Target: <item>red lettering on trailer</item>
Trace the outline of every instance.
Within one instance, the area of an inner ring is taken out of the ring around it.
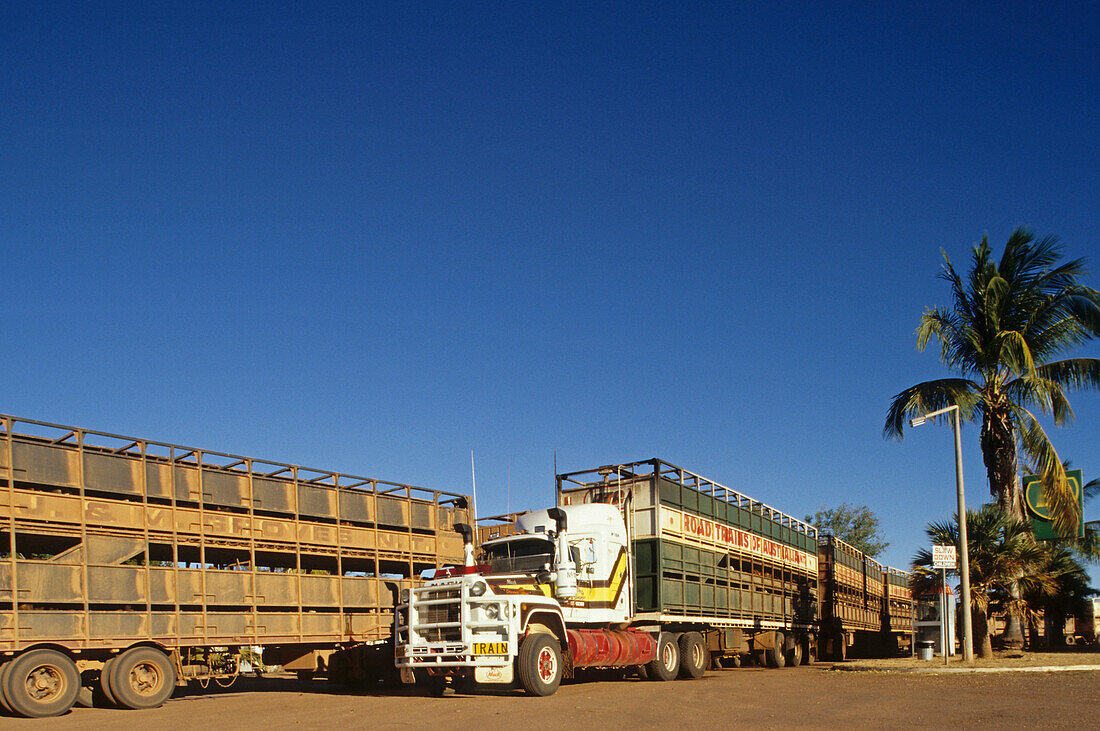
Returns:
[[[726,547],[739,549],[755,553],[797,566],[811,569],[815,566],[814,557],[792,547],[707,518],[666,508],[667,519],[661,519],[666,531],[700,539],[706,539]]]

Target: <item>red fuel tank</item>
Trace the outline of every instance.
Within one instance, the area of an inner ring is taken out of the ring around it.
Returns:
[[[633,630],[622,631],[601,629],[585,630],[567,630],[574,668],[593,667],[613,667],[643,665],[653,660],[656,655],[656,643],[653,636],[644,632]]]

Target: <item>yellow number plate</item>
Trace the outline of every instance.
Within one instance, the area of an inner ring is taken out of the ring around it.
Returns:
[[[508,643],[500,642],[476,642],[472,644],[472,653],[476,655],[509,655]]]

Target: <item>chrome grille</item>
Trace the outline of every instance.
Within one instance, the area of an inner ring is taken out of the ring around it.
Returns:
[[[440,628],[436,627],[419,630],[418,633],[423,640],[427,642],[457,642],[461,641],[461,629],[457,627],[450,627]]]
[[[429,605],[422,608],[418,613],[419,623],[426,624],[432,624],[454,622],[460,622],[460,606],[458,602],[450,604],[443,604]]]
[[[461,626],[447,627],[432,627],[423,625],[450,623],[460,624],[461,620],[461,587],[449,587],[435,589],[423,589],[418,592],[417,599],[421,602],[426,602],[417,606],[417,621],[415,629],[422,640],[429,642],[446,642],[461,641]],[[444,603],[427,603],[442,600]]]

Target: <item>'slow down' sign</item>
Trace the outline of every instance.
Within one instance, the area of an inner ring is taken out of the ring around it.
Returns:
[[[933,565],[934,569],[955,569],[957,564],[956,546],[952,545],[933,545],[932,549]]]

